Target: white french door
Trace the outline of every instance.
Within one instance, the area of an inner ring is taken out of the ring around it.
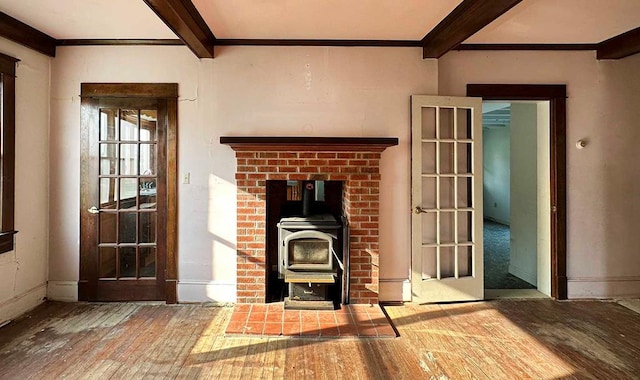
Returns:
[[[412,301],[419,303],[464,301],[484,299],[483,272],[482,212],[482,98],[413,95],[412,103]]]

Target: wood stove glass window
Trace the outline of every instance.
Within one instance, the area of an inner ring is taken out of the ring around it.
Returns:
[[[305,267],[328,264],[330,260],[330,244],[327,240],[313,239],[296,239],[289,242],[289,262],[292,269],[300,268],[301,269]]]

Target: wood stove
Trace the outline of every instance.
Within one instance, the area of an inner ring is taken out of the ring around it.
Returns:
[[[341,265],[342,245],[339,239],[339,232],[343,227],[332,215],[325,214],[299,217],[285,217],[277,224],[279,241],[279,276],[288,284],[289,296],[285,301],[285,308],[333,308],[334,300],[330,299],[329,287],[337,283],[338,269]]]

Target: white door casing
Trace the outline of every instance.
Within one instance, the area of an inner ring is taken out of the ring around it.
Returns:
[[[482,209],[482,98],[413,95],[411,99],[412,107],[412,301],[419,303],[466,301],[484,299],[483,269]]]

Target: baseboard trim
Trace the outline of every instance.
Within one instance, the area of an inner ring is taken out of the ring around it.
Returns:
[[[47,298],[51,300],[57,301],[68,302],[78,302],[78,281],[48,281],[47,292]]]
[[[640,276],[607,276],[597,277],[569,277],[567,281],[568,291],[568,298],[596,298],[600,299],[613,298],[619,298],[640,297]]]
[[[237,283],[226,283],[211,281],[183,281],[179,280],[177,286],[177,293],[178,303],[183,302],[231,302],[235,303],[237,299]]]
[[[20,294],[0,303],[0,324],[19,316],[43,303],[45,299],[47,291],[47,284],[43,283]]]
[[[409,279],[405,278],[388,278],[379,280],[379,302],[411,302],[411,283]]]

